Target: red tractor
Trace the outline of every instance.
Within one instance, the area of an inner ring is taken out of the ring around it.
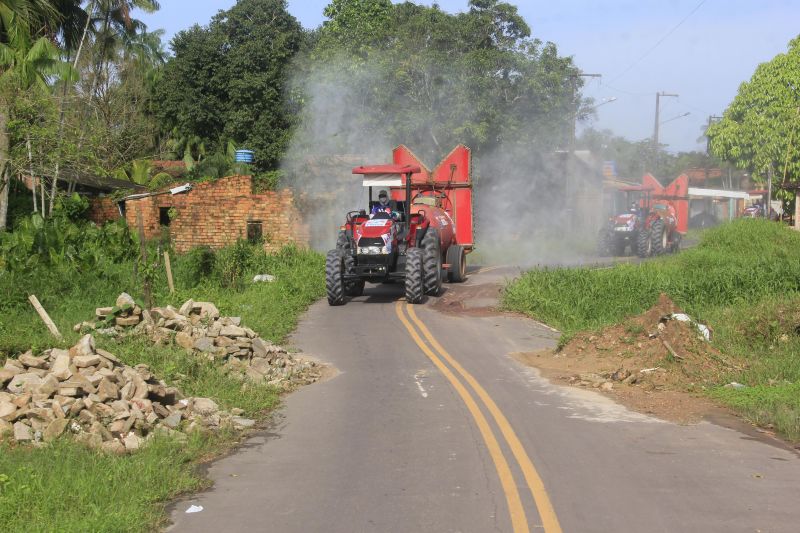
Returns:
[[[657,256],[668,252],[673,253],[679,251],[682,235],[678,230],[678,220],[675,208],[668,202],[658,202],[653,204],[643,221],[642,226],[637,235],[637,255],[644,258],[652,255]]]
[[[336,248],[328,252],[326,258],[326,287],[328,303],[332,305],[344,305],[347,296],[361,296],[367,283],[404,282],[406,300],[413,304],[421,303],[426,295],[436,296],[440,294],[444,275],[451,282],[463,282],[466,278],[466,253],[472,249],[472,209],[469,170],[470,155],[467,147],[459,146],[433,172],[429,171],[402,145],[394,151],[395,164],[356,167],[352,173],[364,176],[363,183],[368,192],[369,208],[348,213],[345,224],[340,228]],[[375,189],[391,191],[391,201],[385,210],[381,204],[376,210]],[[441,168],[448,168],[450,173],[446,180],[442,178]]]
[[[641,258],[678,251],[683,236],[688,230],[688,178],[686,174],[682,174],[665,187],[652,174],[644,174],[641,186],[624,187],[619,190],[628,194],[628,201],[633,193],[639,197],[632,203],[630,212],[610,218],[607,226],[600,231],[598,247],[601,254],[614,253],[620,256],[628,245]]]
[[[625,205],[630,207],[628,212],[610,216],[606,223],[598,233],[598,254],[602,256],[624,256],[629,245],[632,254],[637,253],[638,237],[648,212],[647,206],[651,205],[650,196],[650,190],[641,186],[628,186],[620,189],[625,195]]]

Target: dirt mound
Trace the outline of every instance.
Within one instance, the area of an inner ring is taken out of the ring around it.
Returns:
[[[599,331],[578,334],[559,350],[519,355],[524,362],[540,368],[547,377],[563,380],[575,386],[595,388],[613,395],[622,403],[634,409],[679,422],[695,421],[714,408],[712,403],[698,395],[705,387],[721,382],[724,374],[738,367],[710,345],[698,324],[690,321],[666,295],[662,294],[656,304],[646,312]]]

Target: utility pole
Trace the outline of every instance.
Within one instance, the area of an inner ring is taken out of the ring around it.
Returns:
[[[656,97],[655,120],[654,126],[653,145],[654,153],[657,153],[659,144],[659,137],[660,115],[660,97],[678,97],[678,94],[669,93],[663,92],[656,92]]]
[[[575,101],[577,90],[577,80],[582,77],[589,78],[599,78],[603,75],[595,73],[585,73],[579,72],[570,75],[572,82],[571,84],[572,88],[572,102],[575,103]],[[570,147],[570,151],[574,152],[576,147],[576,137],[577,121],[579,109],[579,104],[576,103],[573,118]]]
[[[773,173],[773,168],[771,163],[768,169],[767,192],[767,197],[765,213],[765,219],[770,220],[772,207],[771,208],[772,195]]]

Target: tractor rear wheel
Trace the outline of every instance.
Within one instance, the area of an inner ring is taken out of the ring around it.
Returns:
[[[346,275],[355,275],[356,259],[352,252],[350,240],[344,230],[341,230],[338,235],[336,247],[343,255],[344,263],[344,271]],[[346,296],[360,296],[363,294],[365,283],[363,280],[349,280],[344,282],[344,288]]]
[[[448,270],[448,278],[450,282],[460,283],[466,281],[466,255],[464,247],[460,245],[451,245],[447,251],[447,262],[450,266]]]
[[[412,304],[418,304],[422,302],[424,296],[423,283],[423,253],[421,249],[417,248],[410,248],[407,252],[405,270],[405,297],[408,302]]]
[[[442,288],[442,258],[439,231],[435,228],[429,228],[426,232],[421,244],[423,252],[424,292],[427,295],[438,296]]]
[[[663,219],[658,219],[653,222],[651,226],[652,253],[655,257],[664,254],[667,250],[668,235],[665,227]]]
[[[332,306],[342,305],[345,301],[345,293],[343,276],[344,270],[344,261],[340,250],[330,250],[326,256],[326,268],[325,272],[326,278],[326,290],[328,303]]]
[[[638,232],[637,238],[636,249],[638,257],[643,258],[650,257],[652,250],[652,243],[651,234],[650,230],[643,228]]]

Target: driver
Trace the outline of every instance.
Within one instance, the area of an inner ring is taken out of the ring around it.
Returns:
[[[391,214],[393,210],[389,198],[387,190],[380,190],[378,197],[378,203],[374,205],[371,211],[371,214],[374,215],[380,212],[383,212]]]

